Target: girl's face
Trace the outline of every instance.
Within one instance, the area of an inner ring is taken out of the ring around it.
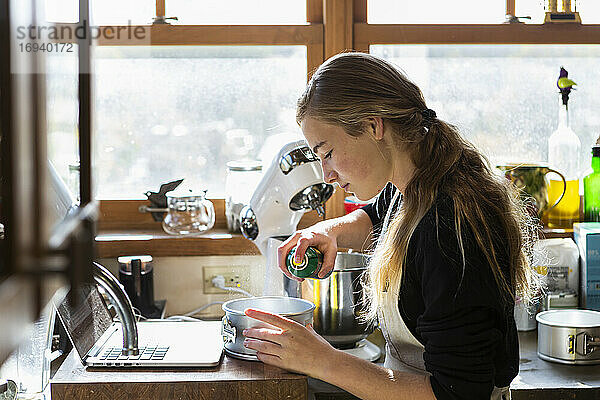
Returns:
[[[392,166],[389,158],[384,155],[384,147],[381,142],[373,132],[367,132],[357,137],[348,135],[342,127],[325,123],[309,117],[301,122],[301,128],[308,144],[321,161],[325,183],[336,183],[348,193],[352,193],[361,200],[367,200],[377,195],[391,178],[392,172]]]

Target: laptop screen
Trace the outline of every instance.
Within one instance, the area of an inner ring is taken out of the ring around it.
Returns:
[[[112,324],[112,319],[108,310],[104,302],[95,285],[84,285],[76,291],[71,290],[70,295],[65,298],[57,307],[57,312],[77,351],[82,360],[97,341]]]

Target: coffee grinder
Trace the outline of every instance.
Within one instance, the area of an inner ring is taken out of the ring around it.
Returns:
[[[152,257],[149,255],[141,255],[139,256],[124,256],[118,257],[119,271],[119,279],[132,303],[133,307],[138,309],[143,317],[148,318],[163,318],[166,300],[154,301],[154,294],[153,271]]]

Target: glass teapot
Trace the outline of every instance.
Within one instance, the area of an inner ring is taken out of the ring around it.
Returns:
[[[189,235],[200,234],[212,228],[215,222],[215,212],[213,203],[206,198],[206,190],[194,192],[189,190],[178,189],[166,194],[167,200],[168,212],[162,223],[163,229],[168,233],[174,235]]]

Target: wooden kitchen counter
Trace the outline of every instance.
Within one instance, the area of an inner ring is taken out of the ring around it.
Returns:
[[[537,330],[528,332],[519,332],[520,356],[519,374],[511,384],[512,400],[562,400],[566,399],[587,400],[600,400],[600,365],[570,365],[544,361],[537,356]]]
[[[520,366],[518,375],[511,384],[511,395],[513,400],[600,400],[600,365],[567,365],[554,363],[542,360],[537,355],[537,330],[528,332],[519,332],[520,356]],[[315,396],[317,400],[357,400],[357,398],[332,385],[308,377],[309,390],[319,395]]]
[[[309,391],[314,394],[317,400],[357,400],[354,396],[334,386],[321,381],[256,362],[238,360],[225,356],[218,367],[206,369],[179,369],[159,370],[143,369],[116,370],[100,369],[86,370],[72,350],[51,380],[51,400],[74,399],[182,399],[222,400],[247,399],[306,399]],[[543,361],[536,356],[537,332],[519,332],[520,350],[520,372],[511,385],[512,400],[600,400],[600,365],[585,366],[565,365]]]
[[[291,373],[276,367],[266,365],[260,362],[238,360],[224,355],[219,366],[212,368],[129,369],[85,368],[73,349],[51,379],[51,400],[73,399],[80,400],[94,399],[129,400],[143,399],[214,400],[260,399],[269,400],[305,400],[307,396],[307,376]]]

